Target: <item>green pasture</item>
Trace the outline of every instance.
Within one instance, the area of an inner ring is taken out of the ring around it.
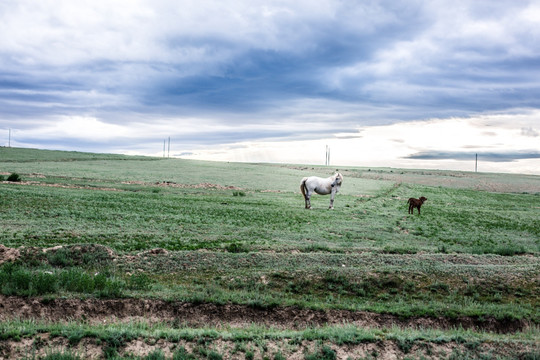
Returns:
[[[537,177],[513,175],[484,175],[446,172],[406,171],[387,169],[339,169],[345,176],[344,184],[336,200],[336,210],[327,211],[329,197],[313,195],[313,210],[305,211],[299,184],[302,177],[310,175],[329,176],[337,169],[324,167],[206,162],[153,158],[133,158],[110,155],[111,158],[97,159],[77,153],[67,160],[71,153],[44,152],[43,160],[35,150],[34,161],[26,149],[22,152],[24,161],[16,162],[17,149],[1,148],[0,171],[6,174],[19,172],[27,184],[3,183],[0,189],[0,214],[3,225],[0,234],[3,244],[11,246],[29,245],[46,246],[89,242],[103,244],[120,251],[133,251],[161,247],[168,250],[222,249],[232,245],[244,251],[270,250],[279,252],[300,251],[360,252],[364,251],[417,253],[422,252],[491,253],[505,255],[538,253],[540,244],[540,181]],[[428,197],[421,216],[407,214],[407,198],[422,196]],[[516,192],[492,192],[476,189],[472,177],[479,186],[507,189],[513,178]]]
[[[537,325],[540,321],[540,176],[436,171],[273,164],[227,163],[8,148],[0,148],[0,175],[20,174],[22,183],[0,182],[0,243],[8,247],[43,248],[65,245],[60,251],[46,253],[24,250],[19,262],[0,265],[0,284],[3,295],[34,296],[148,297],[195,302],[233,303],[259,307],[296,306],[305,308],[362,310],[395,314],[402,317],[429,316],[517,319]],[[344,174],[344,182],[333,209],[328,211],[329,197],[313,195],[312,210],[306,210],[299,186],[302,176],[329,176],[338,170]],[[407,198],[427,196],[421,215],[407,213]],[[99,244],[112,249],[115,259],[103,253]],[[81,246],[99,250],[81,254]],[[157,248],[167,250],[155,253],[146,251]],[[101,277],[92,276],[99,268]]]

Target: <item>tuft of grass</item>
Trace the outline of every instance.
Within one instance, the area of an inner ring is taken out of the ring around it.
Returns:
[[[151,288],[152,281],[148,275],[144,273],[139,273],[132,275],[127,278],[127,288],[131,290],[147,291]]]
[[[49,354],[42,358],[44,360],[82,360],[82,358],[78,356],[73,354],[69,351],[65,352],[58,352]]]
[[[53,266],[65,267],[72,266],[73,264],[73,260],[68,249],[64,248],[61,248],[56,251],[52,252],[52,251],[47,253],[47,259],[49,263]]]
[[[179,347],[173,354],[173,360],[196,360],[197,358],[196,356],[188,352],[184,347]]]
[[[230,243],[224,248],[230,253],[245,253],[249,252],[249,248],[243,243]]]
[[[509,256],[522,255],[528,253],[523,245],[511,244],[507,244],[494,247],[496,246],[489,245],[477,246],[473,248],[471,252],[474,254],[494,254],[504,256]]]
[[[324,345],[320,350],[314,353],[308,354],[306,354],[305,359],[306,360],[333,360],[337,359],[337,355],[335,351],[331,349],[331,347]]]
[[[212,360],[222,360],[223,358],[223,356],[215,351],[209,351],[207,355],[207,359]]]
[[[144,360],[166,360],[166,358],[162,350],[157,349],[159,350],[155,350],[147,355],[148,356],[144,357]]]
[[[21,182],[22,180],[22,179],[20,175],[16,173],[12,173],[7,177],[7,181],[12,182]]]
[[[52,269],[48,270],[38,269],[31,269],[16,263],[8,263],[0,266],[0,289],[2,294],[7,295],[30,296],[37,296],[54,293],[58,291],[65,291],[78,293],[91,294],[99,297],[112,298],[123,296],[124,291],[126,287],[126,283],[107,272],[92,274],[80,268],[71,268],[59,271]]]

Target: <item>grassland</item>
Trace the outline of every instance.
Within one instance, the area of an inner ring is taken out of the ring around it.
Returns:
[[[328,210],[328,197],[313,197],[313,210],[305,210],[299,188],[300,178],[310,175],[329,176],[336,168],[298,165],[226,163],[7,148],[0,148],[0,174],[19,173],[23,182],[0,182],[0,283],[2,296],[0,354],[27,358],[53,356],[120,358],[279,358],[453,358],[539,358],[538,337],[540,294],[540,176],[395,169],[339,168],[346,178],[332,211]],[[427,196],[421,215],[407,215],[407,198]],[[56,338],[62,355],[50,350]],[[139,304],[124,312],[129,301]],[[191,312],[178,310],[190,303]],[[139,341],[144,351],[132,350]],[[142,304],[152,310],[137,310]]]

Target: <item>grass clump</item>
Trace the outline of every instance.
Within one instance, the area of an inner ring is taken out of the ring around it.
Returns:
[[[148,275],[144,273],[139,273],[129,276],[127,279],[127,288],[131,290],[135,290],[144,291],[150,290],[152,282],[152,281]]]
[[[238,243],[234,242],[236,243],[231,243],[226,246],[225,249],[230,253],[245,253],[249,252],[249,248],[243,243]]]
[[[22,179],[20,175],[16,173],[12,173],[7,177],[7,181],[12,182],[21,182],[22,180]]]
[[[180,347],[180,348],[176,350],[173,354],[173,360],[195,360],[197,359],[196,356],[188,352],[184,347]]]
[[[12,263],[4,264],[0,270],[0,283],[1,293],[4,295],[36,296],[55,292],[58,288],[58,281],[52,273],[48,272],[35,272]]]
[[[107,272],[92,274],[80,268],[71,268],[62,270],[46,269],[35,269],[29,268],[17,263],[8,263],[0,267],[0,289],[2,294],[6,295],[29,296],[37,296],[54,293],[60,291],[74,292],[94,295],[98,297],[113,298],[122,296],[126,287],[126,283]]]
[[[70,255],[69,250],[65,248],[62,248],[58,250],[53,252],[48,252],[47,255],[47,259],[49,263],[53,266],[63,267],[72,266],[73,264],[73,260],[71,256]]]
[[[69,351],[65,352],[58,352],[49,354],[42,358],[44,360],[82,360],[82,358],[81,357],[74,354]]]
[[[326,345],[325,345],[318,351],[314,353],[308,354],[306,354],[305,359],[306,360],[333,360],[337,359],[337,355],[335,351],[331,349],[332,348]]]

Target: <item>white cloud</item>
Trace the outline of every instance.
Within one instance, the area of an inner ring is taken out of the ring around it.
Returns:
[[[540,127],[540,110],[532,113],[517,115],[487,115],[469,118],[438,119],[398,123],[394,125],[362,127],[356,133],[342,134],[318,140],[261,142],[246,142],[224,146],[219,146],[202,149],[182,149],[182,151],[191,153],[187,158],[224,161],[274,162],[308,164],[324,164],[325,148],[328,144],[331,149],[331,163],[337,166],[357,166],[380,167],[388,166],[400,168],[430,168],[464,170],[473,170],[474,154],[470,161],[446,159],[420,160],[406,158],[416,153],[445,152],[464,152],[468,153],[497,152],[501,153],[531,151],[540,153],[540,145],[537,140],[531,137],[520,136],[523,124]],[[483,171],[514,172],[533,173],[540,174],[539,159],[525,159],[519,161],[500,163],[483,162]]]
[[[531,127],[525,127],[521,128],[521,135],[531,137],[538,137],[540,134],[539,132]]]

